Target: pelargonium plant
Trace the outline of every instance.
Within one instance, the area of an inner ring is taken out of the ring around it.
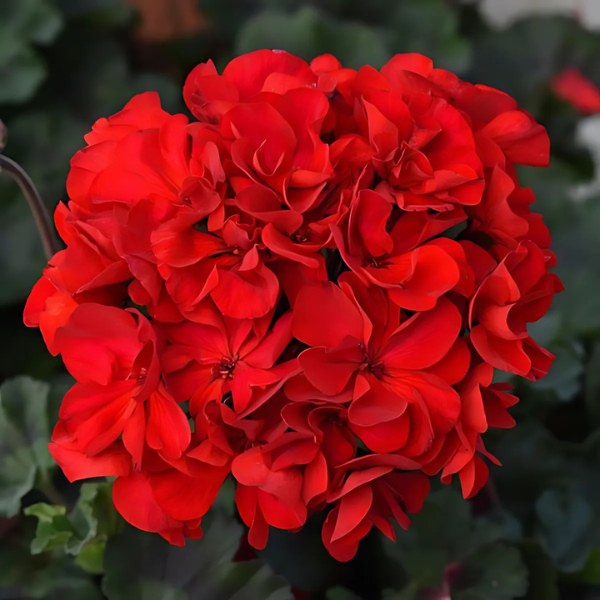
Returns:
[[[235,502],[253,548],[265,548],[271,527],[297,532],[315,512],[325,512],[322,543],[337,560],[347,561],[356,554],[360,540],[374,527],[393,540],[396,523],[406,529],[428,493],[432,476],[446,483],[458,476],[465,499],[477,494],[488,478],[484,432],[515,425],[508,411],[517,401],[508,384],[494,383],[496,369],[536,380],[546,374],[554,357],[528,336],[527,325],[543,316],[562,283],[549,271],[556,264],[543,218],[530,210],[535,195],[520,185],[514,165],[545,166],[550,158],[547,132],[509,96],[493,88],[466,83],[417,54],[398,54],[382,68],[346,69],[331,55],[318,56],[309,64],[286,52],[264,50],[237,57],[219,74],[212,62],[198,65],[188,77],[182,94],[195,120],[163,111],[156,93],[136,95],[118,114],[98,120],[85,138],[88,145],[74,156],[67,184],[69,203],[57,205],[54,223],[67,247],[53,256],[26,303],[25,324],[39,327],[50,352],[61,357],[76,382],[63,401],[49,450],[70,481],[111,475],[115,508],[129,523],[178,545],[202,536],[201,522],[229,475],[236,483]]]

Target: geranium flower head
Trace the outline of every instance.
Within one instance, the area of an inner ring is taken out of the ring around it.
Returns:
[[[487,484],[487,461],[497,462],[483,444],[488,429],[514,426],[509,410],[518,400],[506,385],[492,383],[496,368],[534,380],[546,375],[554,357],[531,338],[527,326],[544,315],[562,284],[551,271],[556,261],[542,216],[533,212],[534,192],[520,185],[514,165],[544,166],[550,157],[546,130],[502,91],[465,82],[418,54],[397,55],[382,68],[346,69],[333,55],[318,56],[310,63],[283,51],[261,50],[233,59],[220,74],[211,61],[198,65],[187,78],[182,95],[195,120],[163,111],[156,93],[137,95],[118,114],[97,121],[73,160],[67,186],[69,201],[56,209],[55,223],[67,247],[51,259],[25,305],[25,324],[39,327],[50,352],[60,355],[76,383],[63,400],[49,450],[70,480],[112,475],[114,506],[129,523],[178,545],[202,536],[201,522],[228,476],[234,481],[236,506],[253,548],[265,548],[271,527],[298,532],[316,512],[325,511],[322,544],[340,562],[353,559],[363,538],[374,528],[393,540],[422,506],[433,476],[448,484],[456,475],[467,499]]]

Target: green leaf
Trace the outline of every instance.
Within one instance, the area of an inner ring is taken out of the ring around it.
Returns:
[[[3,0],[0,6],[0,27],[8,31],[17,33],[19,37],[27,41],[42,44],[48,43],[55,39],[62,27],[62,18],[60,13],[49,0]]]
[[[73,536],[74,532],[72,527],[66,515],[66,508],[63,506],[53,506],[43,503],[38,503],[26,508],[23,513],[28,516],[34,516],[38,518],[38,523],[36,531],[36,536],[31,544],[31,550],[32,554],[38,554],[42,552],[64,547]]]
[[[31,98],[46,76],[46,71],[44,63],[30,45],[32,43],[47,44],[55,39],[62,27],[61,14],[47,0],[4,0],[0,5],[0,56],[0,103],[13,103],[26,101]]]
[[[322,544],[322,526],[324,518],[324,514],[318,514],[308,521],[301,531],[293,533],[273,528],[269,534],[269,542],[264,550],[259,551],[259,557],[269,564],[275,572],[284,577],[293,586],[311,593],[315,593],[329,588],[346,579],[350,568],[348,563],[341,563],[333,559]],[[369,566],[373,560],[378,567],[381,563],[381,550],[374,545],[372,537],[368,537],[362,541],[359,549],[360,553],[369,557]]]
[[[444,570],[449,564],[462,561],[479,548],[496,540],[502,535],[502,528],[495,522],[473,519],[470,514],[470,505],[454,490],[447,488],[431,494],[426,500],[422,511],[413,517],[411,527],[406,531],[400,529],[397,533],[397,542],[386,542],[389,552],[406,570],[414,582],[421,587],[431,586],[440,587],[444,580]]]
[[[536,382],[527,382],[528,387],[535,391],[540,392],[540,395],[547,392],[564,402],[572,400],[582,388],[582,376],[584,369],[582,362],[583,356],[583,349],[578,345],[573,345],[567,346],[551,347],[556,357],[546,377]]]
[[[585,564],[597,535],[594,524],[594,514],[591,506],[582,496],[570,491],[547,490],[540,497],[536,503],[536,512],[538,520],[537,536],[558,569],[568,572],[580,570]]]
[[[511,600],[522,597],[526,592],[528,584],[528,574],[519,552],[516,548],[501,544],[493,544],[485,547],[472,554],[463,564],[459,578],[463,580],[463,590],[456,590],[453,584],[452,595],[452,600]]]
[[[573,20],[558,18],[532,18],[521,20],[510,28],[477,36],[474,40],[473,57],[474,64],[468,78],[471,81],[490,85],[504,91],[517,99],[522,106],[536,101],[536,90],[541,86],[545,86],[547,81],[558,71],[566,39],[580,31]]]
[[[80,494],[77,504],[67,517],[65,506],[52,506],[42,503],[36,504],[25,509],[25,515],[38,517],[38,522],[35,537],[31,545],[31,552],[35,554],[60,548],[68,554],[76,556],[78,565],[88,572],[98,574],[103,572],[103,555],[107,539],[118,531],[119,518],[112,504],[110,483],[84,483],[80,489]]]
[[[102,574],[104,571],[104,556],[107,540],[97,540],[89,543],[84,546],[76,557],[76,563],[85,571],[91,574],[98,575]]]
[[[33,454],[36,463],[39,468],[45,469],[53,466],[54,462],[48,450],[50,427],[47,416],[47,403],[50,386],[47,384],[28,377],[20,377],[5,382],[0,389],[2,407],[6,416],[23,435]]]
[[[28,3],[32,6],[27,19],[24,24],[24,33],[29,40],[37,44],[49,44],[57,37],[63,26],[63,21],[60,13],[51,3],[44,1],[37,0]],[[26,1],[21,4],[27,4]]]
[[[504,506],[524,522],[533,517],[535,503],[542,492],[552,486],[566,485],[569,480],[569,463],[556,439],[537,421],[521,421],[518,426],[503,434],[499,443],[489,448],[500,461],[503,467],[491,467],[491,473],[499,492],[500,498]]]
[[[560,333],[562,322],[562,315],[557,311],[551,308],[546,315],[537,321],[528,324],[528,332],[535,341],[543,347],[547,347],[560,339]]]
[[[37,54],[30,48],[26,47],[22,47],[18,53],[13,57],[9,63],[0,65],[0,103],[19,103],[29,100],[37,90],[46,76],[47,72],[44,64]]]
[[[69,519],[76,533],[76,538],[71,539],[67,546],[67,552],[77,556],[87,543],[95,539],[105,540],[118,530],[118,516],[113,506],[111,492],[112,488],[110,483],[86,483],[81,486],[79,499],[74,509],[69,515]]]
[[[236,53],[240,54],[263,48],[275,48],[288,51],[310,61],[319,54],[332,53],[347,67],[358,68],[366,64],[379,68],[392,56],[386,44],[386,31],[358,23],[330,19],[314,7],[306,6],[292,14],[285,14],[267,10],[260,13],[247,21],[240,31],[236,40]]]
[[[124,533],[110,538],[107,544],[104,560],[105,573],[102,584],[103,591],[109,600],[228,600],[292,600],[293,596],[289,586],[284,580],[274,575],[267,566],[258,561],[233,563],[232,559],[239,545],[242,529],[236,521],[215,513],[205,519],[211,521],[202,540],[188,540],[184,547],[173,546],[155,534],[149,534],[127,527]]]
[[[0,598],[16,599],[21,598],[47,600],[102,600],[102,596],[94,583],[85,572],[72,564],[67,558],[56,554],[51,555],[54,560],[49,560],[49,556],[31,555],[24,535],[16,539],[12,534],[9,539],[0,539]]]
[[[32,489],[38,467],[45,468],[51,463],[43,450],[49,439],[48,423],[45,419],[48,388],[45,384],[40,384],[26,377],[21,377],[5,382],[0,388],[0,517],[11,517],[18,513],[22,497]]]

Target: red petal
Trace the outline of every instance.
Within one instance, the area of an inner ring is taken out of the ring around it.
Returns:
[[[331,555],[337,560],[341,562],[346,562],[355,557],[358,548],[360,540],[366,536],[372,527],[372,522],[367,518],[347,536],[334,542],[331,540],[335,526],[337,513],[337,508],[329,513],[323,525],[322,534],[322,539],[325,546]]]
[[[384,350],[382,358],[385,367],[413,370],[423,369],[431,366],[443,358],[450,349],[459,335],[462,324],[462,318],[456,306],[446,299],[440,299],[436,307],[428,312],[417,314],[403,324],[389,341]]]
[[[363,427],[368,427],[396,419],[404,413],[408,404],[406,398],[400,396],[375,377],[369,377],[368,380],[370,387],[369,391],[353,402],[350,406],[348,413],[349,420],[354,424]]]
[[[319,284],[309,284],[300,292],[294,306],[293,329],[294,336],[303,342],[312,346],[322,346],[332,348],[338,345],[349,336],[361,341],[363,328],[363,320],[357,308],[339,287],[330,282]]]
[[[393,452],[403,447],[408,439],[410,428],[410,419],[405,413],[401,417],[369,427],[361,427],[350,423],[351,429],[371,451],[378,453],[384,453]]]
[[[246,486],[260,486],[264,484],[271,473],[265,462],[262,450],[258,447],[255,447],[234,458],[231,469],[233,475],[238,482]]]
[[[124,519],[135,527],[144,531],[155,532],[175,528],[180,524],[164,512],[155,500],[151,486],[146,476],[141,473],[133,473],[127,477],[118,477],[113,484],[113,500],[115,507]]]
[[[277,73],[291,76],[300,81],[299,86],[316,82],[316,76],[312,73],[308,64],[301,59],[287,52],[279,50],[258,50],[240,56],[231,61],[225,68],[223,72],[223,78],[233,83],[240,93],[240,99],[248,99],[262,91],[266,80],[272,74]]]
[[[300,366],[304,369],[304,374],[307,380],[319,390],[328,395],[335,396],[343,391],[353,375],[359,369],[361,355],[357,344],[353,344],[351,348],[329,351],[324,348],[311,348],[300,354],[299,359]]]
[[[284,503],[272,494],[259,490],[257,496],[260,509],[267,523],[272,526],[281,529],[292,530],[301,527],[305,524],[307,516],[307,511],[305,506],[299,497],[298,501],[290,505]]]
[[[341,499],[335,527],[334,531],[331,537],[331,541],[334,542],[345,536],[358,527],[367,514],[373,502],[373,493],[370,486],[364,485],[347,494]]]
[[[203,463],[197,462],[194,468],[194,477],[189,476],[177,471],[172,471],[150,475],[150,481],[155,499],[162,509],[173,518],[182,521],[188,521],[200,518],[205,515],[214,501],[221,486],[229,471],[229,466],[217,467]]]
[[[327,463],[323,453],[319,452],[315,458],[306,468],[304,472],[302,495],[302,499],[307,506],[309,502],[327,491],[329,481]]]
[[[191,439],[191,432],[188,420],[184,412],[170,395],[161,387],[151,395],[148,401],[148,419],[146,433],[146,438],[149,446],[163,454],[166,459],[178,459],[188,446]]]
[[[95,477],[127,476],[131,469],[131,457],[121,443],[117,442],[105,450],[93,456],[86,456],[83,452],[69,448],[59,443],[51,443],[48,447],[53,458],[59,465],[65,475],[70,482]]]

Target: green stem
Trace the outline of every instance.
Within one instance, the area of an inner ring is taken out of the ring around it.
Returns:
[[[40,483],[39,488],[44,494],[52,504],[57,505],[67,506],[67,502],[63,495],[58,491],[51,481],[47,480]]]
[[[38,191],[32,180],[25,170],[17,163],[1,153],[5,146],[6,142],[6,128],[0,120],[0,172],[4,171],[16,181],[27,201],[34,217],[35,222],[43,244],[45,255],[48,260],[61,249],[61,247],[53,228],[52,222],[44,204]]]

